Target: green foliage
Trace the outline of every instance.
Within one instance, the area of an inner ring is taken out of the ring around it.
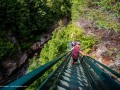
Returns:
[[[34,57],[34,58],[31,59],[29,63],[30,65],[29,70],[28,68],[28,72],[30,72],[35,69],[39,67],[40,66],[40,62],[39,58]],[[33,64],[33,62],[34,62],[34,63]]]
[[[73,31],[77,30],[78,33],[78,27],[76,26],[74,26],[74,28],[72,23],[71,25],[69,25],[66,27],[60,27],[55,30],[52,34],[52,39],[47,43],[49,44],[46,44],[42,50],[40,55],[42,62],[40,63],[44,64],[49,61],[61,54],[66,51],[68,42],[70,39],[70,33],[71,35]]]
[[[69,24],[67,27],[60,27],[55,30],[52,34],[52,39],[46,44],[45,45],[41,52],[40,56],[41,60],[41,63],[44,64],[49,61],[53,59],[61,54],[67,50],[68,42],[69,41],[80,41],[81,43],[81,48],[85,50],[86,48],[88,52],[89,50],[87,49],[92,47],[92,46],[95,42],[95,38],[91,36],[84,36],[83,31],[83,29],[82,28],[78,28],[74,23]],[[75,34],[76,35],[71,37],[71,35],[74,31]]]
[[[120,11],[119,13],[120,7],[120,1],[116,0],[102,0],[98,1],[94,1],[93,4],[94,6],[96,4],[97,9],[95,10],[93,11],[97,13],[95,14],[97,15],[95,15],[97,19],[96,22],[96,24],[99,26],[97,27],[104,28],[110,30],[114,30],[115,32],[119,32],[120,30],[120,24],[118,20],[119,18],[120,20]],[[94,9],[92,9],[91,12],[93,12],[92,10]]]
[[[0,37],[0,38],[4,38],[8,40],[5,42],[3,41],[5,40],[0,39],[1,43],[3,43],[2,42],[6,43],[6,49],[2,47],[4,47],[4,44],[1,44],[1,47],[3,50],[3,51],[0,51],[1,56],[2,56],[6,53],[6,55],[8,50],[9,51],[11,50],[7,49],[9,47],[8,43],[11,42],[8,38],[7,36],[10,31],[12,35],[16,39],[19,46],[22,50],[23,51],[29,48],[30,48],[31,44],[32,43],[39,40],[38,36],[45,32],[51,28],[51,27],[55,22],[56,21],[64,17],[66,17],[70,18],[70,12],[71,4],[70,0],[65,1],[63,0],[0,0],[0,22],[2,22],[0,25],[0,33],[5,34],[1,36]],[[13,45],[14,47],[12,48],[15,48],[15,45]],[[8,37],[11,38],[11,36]],[[5,49],[5,52],[3,52]],[[11,44],[13,44],[12,42]]]
[[[4,57],[8,56],[8,55],[13,53],[14,50],[15,52],[14,47],[15,46],[11,43],[7,41],[9,40],[4,40],[4,42],[2,38],[2,41],[0,38],[0,51],[1,49],[0,54],[0,59],[4,58],[3,57],[4,55]]]
[[[80,41],[81,43],[81,49],[86,51],[84,52],[88,53],[91,49],[92,45],[95,43],[96,39],[92,36],[86,36],[83,34],[83,30],[82,28],[78,28],[78,26],[73,22],[66,27],[62,27],[61,22],[60,20],[59,25],[60,23],[60,27],[59,27],[55,30],[54,31],[52,34],[52,39],[48,41],[48,43],[44,45],[44,47],[41,52],[40,55],[40,59],[38,59],[32,60],[32,63],[30,63],[30,67],[27,69],[31,69],[29,70],[31,71],[40,66],[36,63],[40,62],[41,65],[43,65],[48,62],[52,60],[60,55],[65,52],[66,52],[68,45],[68,41]],[[46,76],[47,78],[47,75],[55,70],[59,63],[58,64],[54,66],[47,72],[46,73],[42,78],[34,82],[28,89],[28,90],[31,89],[36,89],[35,86],[40,85],[37,83],[41,83],[38,81],[42,81]],[[79,5],[77,0],[74,6],[74,2],[72,8],[72,19],[77,19],[79,15],[77,13],[79,12],[75,9],[77,9],[77,6],[79,6],[83,3],[85,2],[81,2]],[[57,9],[59,10],[60,8],[59,7],[59,3]],[[83,11],[79,9],[80,12],[84,12]],[[75,33],[75,35],[71,35],[74,33]],[[63,10],[64,10],[63,6],[62,9]],[[55,7],[54,9],[56,9]],[[35,67],[34,66],[35,64]]]
[[[72,0],[72,4],[71,11],[72,16],[71,17],[73,21],[76,20],[78,20],[84,12],[84,7],[86,7],[85,1],[87,0]]]
[[[118,54],[117,53],[116,58],[120,60],[120,54]]]
[[[102,29],[103,28],[109,30],[114,30],[115,32],[119,32],[120,28],[120,25],[118,20],[116,16],[115,18],[115,15],[108,12],[103,12],[100,10],[93,9],[87,13],[87,18],[94,20],[96,24],[98,27],[98,28]]]
[[[73,0],[72,15],[73,15],[72,18],[74,20],[84,17],[88,18],[86,19],[91,19],[96,23],[97,27],[101,29],[114,30],[116,32],[120,32],[120,21],[119,23],[120,15],[120,1],[118,0]]]
[[[39,67],[39,64],[36,63],[40,62],[41,64],[42,65],[43,65],[48,62],[52,60],[65,52],[66,52],[68,45],[68,41],[80,41],[81,43],[81,49],[88,53],[91,49],[92,46],[95,42],[95,38],[91,36],[90,38],[90,36],[86,36],[83,34],[83,30],[82,28],[78,28],[75,23],[72,23],[70,24],[66,27],[58,27],[52,34],[52,39],[48,41],[48,43],[44,45],[44,47],[41,52],[40,55],[40,59],[33,60],[29,67],[30,71],[34,70],[35,68]],[[56,65],[46,73],[47,74],[43,76],[45,77],[51,72],[55,70],[58,65],[58,64]],[[36,84],[32,84],[33,86],[29,88],[34,88],[32,87],[36,86]],[[71,36],[74,31],[75,35],[71,37]],[[35,66],[35,67],[33,66],[34,64]]]

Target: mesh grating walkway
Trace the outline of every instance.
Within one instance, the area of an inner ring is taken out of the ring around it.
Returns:
[[[88,90],[88,84],[85,76],[82,68],[80,62],[77,62],[76,65],[72,65],[71,62],[72,64],[72,58],[69,62],[62,75],[60,78],[60,80],[57,86],[57,90]]]

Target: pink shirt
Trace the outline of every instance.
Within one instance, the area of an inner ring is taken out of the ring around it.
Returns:
[[[78,59],[80,49],[78,48],[80,47],[74,46],[74,48],[72,52],[72,57],[76,59]]]

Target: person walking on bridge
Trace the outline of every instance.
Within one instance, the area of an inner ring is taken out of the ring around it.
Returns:
[[[72,49],[72,56],[73,60],[72,65],[76,64],[77,61],[79,56],[79,53],[85,56],[88,54],[86,54],[78,48],[80,48],[80,42],[76,42],[76,44]]]

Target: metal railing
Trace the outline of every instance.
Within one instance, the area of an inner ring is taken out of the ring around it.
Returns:
[[[24,76],[23,76],[9,84],[0,88],[0,90],[14,90],[18,89],[22,90],[26,88],[30,85],[36,80],[39,78],[41,78],[44,74],[45,72],[49,70],[56,64],[61,60],[62,60],[60,64],[58,66],[55,71],[51,72],[47,77],[46,75],[46,78],[40,85],[37,89],[38,90],[44,90],[46,88],[51,90],[55,89],[56,85],[57,87],[57,83],[59,80],[59,78],[67,65],[71,57],[71,52],[67,52],[58,57],[54,59],[42,66],[29,73]],[[88,56],[83,56],[80,61],[83,68],[85,74],[87,78],[92,90],[119,90],[120,88],[120,83],[118,82],[109,75],[111,74],[106,73],[105,69],[106,70],[108,71],[112,74],[119,78],[120,78],[120,74],[111,69],[104,65],[92,58]],[[72,48],[71,42],[69,42],[69,48]],[[52,82],[50,86],[48,86],[49,84],[47,83]]]
[[[42,88],[46,83],[47,82],[51,79],[52,76],[56,73],[59,68],[64,68],[65,64],[66,66],[65,60],[70,56],[70,52],[67,52],[63,54],[47,63],[42,66],[41,66],[33,71],[27,74],[12,82],[7,85],[4,86],[0,88],[0,90],[16,90],[21,89],[19,90],[23,89],[22,90],[26,88],[30,85],[36,80],[42,76],[43,76],[46,71],[47,71],[52,67],[58,62],[62,59],[63,59],[63,60],[59,66],[55,71],[50,73],[49,75],[45,80],[38,88],[38,90]],[[71,42],[69,42],[69,48],[68,48],[69,50],[72,46],[71,47]],[[60,70],[59,72],[61,72]]]
[[[22,89],[20,88],[25,89],[26,88],[36,80],[40,77],[48,70],[60,60],[67,55],[68,55],[68,51],[67,53],[63,54],[60,56],[56,58],[42,66],[27,74],[23,76],[9,84],[4,86],[1,88],[0,89],[1,90],[11,90]]]
[[[114,71],[108,67],[104,65],[90,57],[86,56],[84,56],[81,61],[81,65],[82,64],[84,70],[89,82],[90,82],[91,85],[93,90],[120,90],[120,83],[115,80],[115,79],[110,76],[110,74],[109,74],[104,70],[106,70],[110,72],[114,75],[119,78],[120,76],[120,74]]]

